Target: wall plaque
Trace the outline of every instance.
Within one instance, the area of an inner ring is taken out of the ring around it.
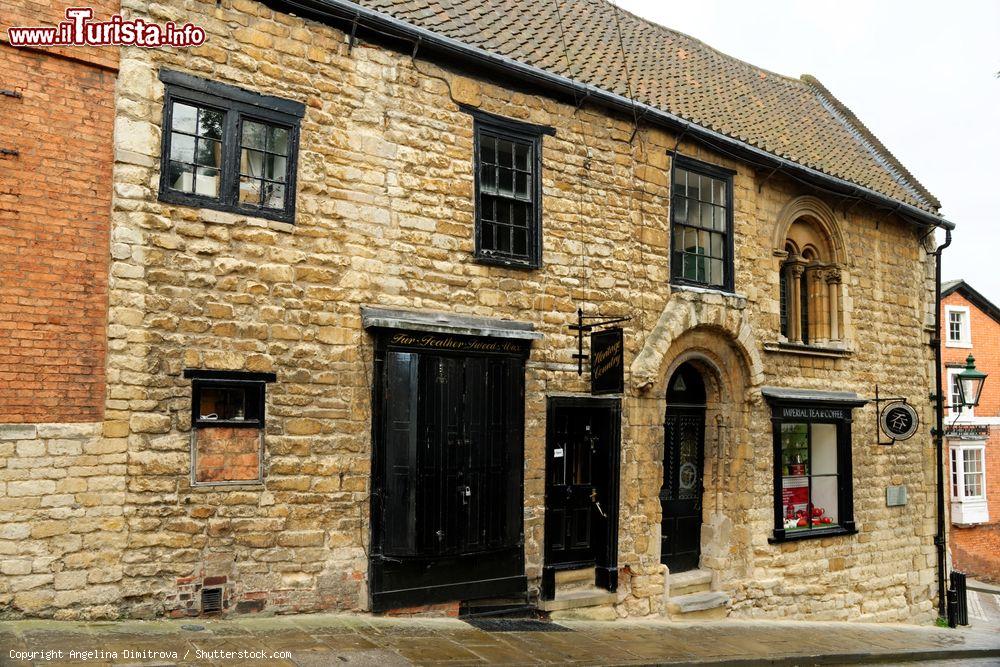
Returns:
[[[886,489],[886,503],[888,507],[899,506],[903,506],[907,504],[907,488],[904,484],[900,486],[888,486]]]
[[[591,333],[591,391],[593,395],[616,393],[623,393],[624,386],[623,330],[619,328],[611,328]]]

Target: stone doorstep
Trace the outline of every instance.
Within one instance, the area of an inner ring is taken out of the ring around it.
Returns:
[[[710,570],[696,569],[675,574],[669,574],[667,581],[669,588],[669,595],[672,597],[677,597],[689,594],[710,591],[713,576]]]
[[[593,582],[595,578],[595,567],[589,567],[571,570],[559,570],[555,572],[555,583],[558,589],[560,585],[584,581]]]
[[[539,600],[536,607],[540,610],[549,612],[613,604],[617,601],[617,595],[606,590],[593,586],[587,588],[569,591],[561,591],[557,589],[555,599],[551,600]]]
[[[668,611],[672,617],[710,610],[720,609],[724,612],[730,599],[728,594],[720,591],[702,591],[704,592],[692,593],[668,598],[666,605]]]

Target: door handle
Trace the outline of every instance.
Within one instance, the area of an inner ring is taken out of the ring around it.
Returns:
[[[594,501],[597,510],[601,516],[602,518],[607,519],[607,516],[601,507],[600,503],[598,501]]]
[[[599,513],[603,518],[607,519],[607,515],[603,510],[600,503],[597,499],[597,493],[596,489],[592,488],[590,494],[590,498]]]
[[[457,488],[461,497],[463,505],[468,505],[471,495],[471,488],[468,486],[461,486]]]

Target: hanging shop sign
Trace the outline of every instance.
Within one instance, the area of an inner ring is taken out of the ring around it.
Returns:
[[[893,445],[896,441],[907,440],[915,434],[919,426],[919,420],[917,412],[907,401],[906,397],[881,397],[879,391],[880,386],[876,385],[874,398],[877,442],[880,445]],[[882,441],[882,434],[888,437],[889,441]]]
[[[624,338],[622,329],[617,327],[591,333],[591,356],[590,360],[591,374],[591,394],[596,395],[614,393],[622,393],[624,389]]]
[[[895,401],[890,403],[882,409],[879,422],[882,430],[886,435],[894,440],[906,440],[913,436],[918,428],[919,422],[916,410],[910,405],[903,401]]]
[[[577,324],[567,327],[577,333],[577,351],[572,356],[577,362],[577,375],[583,375],[583,361],[589,357],[583,352],[584,332],[591,333],[591,351],[589,356],[591,367],[591,391],[592,395],[619,393],[624,392],[624,360],[623,329],[619,327],[608,329],[601,328],[631,320],[630,316],[615,317],[611,318],[603,315],[584,315],[581,307],[577,311]]]

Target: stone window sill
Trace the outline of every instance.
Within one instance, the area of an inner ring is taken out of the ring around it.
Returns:
[[[671,283],[670,287],[671,291],[687,292],[705,294],[716,294],[725,297],[746,300],[746,295],[721,288],[711,287],[706,287],[691,285],[680,283]]]
[[[831,529],[827,529],[786,533],[783,529],[779,531],[776,530],[768,540],[769,544],[775,544],[812,539],[817,539],[857,534],[857,528],[838,527]]]
[[[813,345],[797,344],[780,341],[768,342],[764,344],[764,349],[768,352],[832,358],[849,358],[854,354],[851,349]]]

